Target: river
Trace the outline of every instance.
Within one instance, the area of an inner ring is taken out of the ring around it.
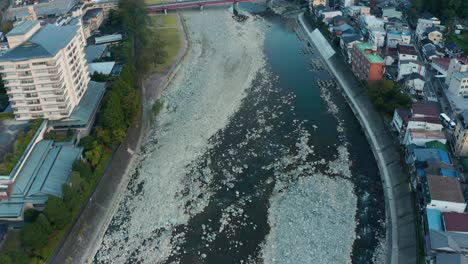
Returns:
[[[377,166],[361,127],[340,93],[339,88],[324,66],[317,51],[303,40],[294,20],[286,20],[254,4],[241,4],[241,8],[251,12],[247,21],[241,24],[234,22],[225,8],[184,12],[190,43],[189,53],[175,79],[161,97],[166,107],[158,117],[147,143],[140,153],[140,160],[94,259],[95,263],[354,263],[373,263],[377,252],[384,248],[385,212],[382,187]],[[317,84],[318,80],[323,82],[322,89]]]

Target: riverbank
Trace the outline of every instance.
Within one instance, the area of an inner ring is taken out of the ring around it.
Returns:
[[[336,54],[332,55],[328,54],[324,59],[330,69],[336,77],[342,88],[351,108],[360,122],[366,135],[368,138],[381,173],[385,196],[387,212],[387,245],[388,249],[387,254],[387,263],[416,263],[416,237],[414,221],[414,212],[412,206],[412,199],[407,180],[401,168],[399,154],[393,143],[389,134],[382,121],[369,100],[366,96],[363,89],[353,76],[349,68]],[[303,18],[303,13],[299,17],[300,23],[312,42],[316,43],[309,28]]]
[[[51,263],[82,263],[89,262],[88,257],[94,255],[95,246],[100,240],[113,214],[116,202],[122,191],[127,186],[130,175],[129,171],[133,169],[138,156],[134,154],[141,148],[141,144],[145,139],[149,130],[152,104],[159,93],[165,87],[177,70],[177,65],[183,58],[187,49],[187,42],[184,28],[181,20],[178,17],[178,26],[182,41],[182,47],[171,65],[165,71],[156,73],[147,78],[142,87],[141,93],[142,103],[142,110],[139,118],[128,130],[126,139],[121,144],[114,154],[99,182],[96,188],[79,217],[75,222],[67,237],[61,244],[57,252],[49,261]]]
[[[264,64],[263,55],[258,51],[263,43],[262,25],[252,17],[243,25],[235,23],[230,13],[226,10],[208,15],[204,12],[196,11],[183,13],[188,25],[188,37],[191,41],[189,53],[179,69],[178,73],[160,98],[165,104],[142,152],[135,172],[124,196],[96,255],[95,261],[106,263],[112,261],[120,262],[144,260],[153,263],[161,262],[177,249],[173,246],[172,233],[177,225],[183,225],[194,215],[203,210],[209,200],[211,192],[205,189],[206,184],[199,176],[187,177],[188,173],[200,167],[197,161],[201,154],[211,148],[210,138],[225,127],[231,115],[236,111],[245,95],[245,90],[249,88],[254,77]],[[209,171],[205,171],[203,176],[209,178]],[[233,35],[240,41],[230,41]]]

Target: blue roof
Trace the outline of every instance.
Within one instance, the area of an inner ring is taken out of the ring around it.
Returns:
[[[6,34],[7,37],[11,36],[27,34],[26,33],[29,31],[35,26],[41,22],[37,21],[24,21],[19,24]]]
[[[425,177],[425,173],[426,174],[424,169],[422,169],[418,168],[417,170],[416,168],[416,175],[419,177]]]
[[[49,125],[53,127],[71,127],[84,126],[88,125],[94,114],[98,108],[105,91],[105,83],[90,81],[88,85],[88,89],[83,96],[79,104],[74,109],[72,113],[69,118],[62,120],[53,121],[49,121]]]
[[[415,149],[413,150],[413,154],[415,157],[417,161],[418,161],[439,160],[447,164],[451,164],[450,159],[447,152],[438,148],[423,148],[419,149]]]
[[[429,229],[432,230],[443,231],[442,218],[441,212],[439,210],[435,209],[426,209],[427,220]]]
[[[85,57],[88,63],[89,63],[93,62],[96,59],[100,58],[104,52],[106,50],[107,46],[106,44],[103,44],[99,45],[90,45],[86,46],[85,51]]]
[[[440,175],[448,177],[457,178],[459,178],[459,176],[456,170],[455,169],[441,168],[440,171]]]
[[[0,201],[0,218],[9,217],[17,217],[21,215],[24,202],[35,203],[44,203],[51,196],[62,197],[62,187],[67,181],[72,168],[73,162],[79,158],[82,152],[83,148],[77,148],[71,145],[54,145],[52,140],[42,140],[35,145],[25,164],[22,168],[14,183],[9,199]]]
[[[0,57],[0,61],[19,61],[37,58],[53,57],[73,39],[79,27],[70,25],[60,26],[50,25],[48,24],[41,27],[33,36],[23,43],[16,47],[10,50]]]

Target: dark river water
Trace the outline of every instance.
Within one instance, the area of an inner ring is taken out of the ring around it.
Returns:
[[[231,119],[229,125],[212,139],[213,147],[198,161],[201,167],[210,169],[214,177],[209,184],[214,192],[209,204],[203,212],[193,217],[186,226],[179,226],[174,234],[183,234],[184,238],[166,263],[261,263],[261,248],[270,229],[268,222],[268,207],[270,195],[275,185],[272,172],[264,167],[289,153],[297,152],[296,143],[303,133],[310,133],[309,144],[313,146],[318,159],[332,160],[337,153],[336,146],[346,144],[350,153],[352,168],[352,180],[358,200],[356,238],[353,249],[353,263],[372,263],[372,257],[379,240],[385,232],[383,224],[385,213],[383,194],[378,169],[369,145],[359,124],[337,87],[328,89],[332,100],[339,110],[336,114],[327,113],[327,103],[321,98],[317,80],[331,79],[326,70],[320,71],[310,71],[310,59],[320,59],[318,52],[304,52],[305,43],[299,38],[295,31],[296,22],[286,20],[270,13],[260,13],[269,24],[264,47],[268,73],[259,73],[253,87],[249,89],[240,109]],[[225,168],[241,167],[243,169],[230,180],[230,190],[224,187],[229,176]],[[222,218],[229,212],[229,224],[224,228],[220,227]],[[255,11],[258,6],[242,3],[241,8]],[[129,257],[128,263],[139,263],[136,251],[135,258]],[[344,128],[343,132],[337,131],[338,119]],[[208,234],[221,229],[214,237]],[[248,144],[243,144],[248,137]],[[205,253],[200,258],[200,252]]]

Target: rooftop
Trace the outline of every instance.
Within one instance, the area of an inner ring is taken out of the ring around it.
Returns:
[[[416,139],[414,138],[423,139],[446,139],[446,138],[445,134],[441,131],[433,131],[421,129],[409,129],[409,131],[411,138]]]
[[[20,216],[23,207],[23,203],[43,203],[51,196],[62,197],[62,187],[66,182],[71,171],[73,162],[80,157],[83,148],[76,148],[71,145],[63,145],[57,146],[50,140],[42,140],[35,145],[25,164],[19,173],[11,189],[10,199],[0,201],[0,218],[11,217],[16,217]]]
[[[450,62],[451,59],[449,58],[436,58],[432,59],[433,62],[434,63],[440,66],[445,70],[448,70]]]
[[[412,45],[398,45],[398,52],[401,54],[418,55],[418,54],[414,46]]]
[[[27,33],[28,32],[35,26],[41,22],[37,21],[24,21],[19,24],[6,34],[7,37],[18,35],[22,35]]]
[[[444,212],[443,214],[443,218],[446,231],[459,232],[468,232],[468,214],[466,213],[450,212]]]
[[[415,148],[412,153],[417,161],[424,161],[433,160],[440,161],[446,164],[451,164],[451,162],[449,156],[447,152],[441,149],[437,148]]]
[[[443,232],[434,230],[430,230],[429,234],[430,240],[430,245],[431,249],[435,250],[444,249],[451,249],[455,251],[460,251],[461,248],[468,248],[468,235],[457,233],[447,232]]]
[[[96,17],[103,12],[103,9],[101,8],[96,8],[94,9],[88,10],[83,17],[82,16],[83,21],[87,21],[88,20]]]
[[[467,257],[462,254],[452,254],[442,253],[438,253],[436,256],[436,263],[434,264],[468,264],[468,257]]]
[[[414,104],[413,103],[412,110],[413,115],[430,116],[434,117],[438,117],[440,113],[439,109],[437,105],[438,104],[430,103],[419,102]]]
[[[426,209],[426,213],[428,226],[430,230],[432,230],[443,231],[442,218],[441,212],[439,210],[435,209]]]
[[[90,81],[88,85],[89,85],[79,104],[75,107],[70,117],[66,119],[53,121],[49,121],[50,126],[55,127],[83,127],[88,125],[98,108],[105,91],[105,83],[101,83]]]
[[[78,2],[78,0],[55,0],[51,1],[41,1],[40,3],[28,6],[22,6],[9,9],[8,16],[10,18],[14,18],[18,19],[30,15],[27,8],[31,7],[33,8],[37,16],[52,16],[50,15],[56,16],[61,15],[66,13],[74,7]]]
[[[104,52],[106,50],[107,46],[106,44],[103,44],[99,45],[90,45],[86,46],[85,51],[85,57],[88,63],[89,63],[93,62],[96,59],[100,58]]]
[[[434,175],[426,175],[427,182],[429,193],[431,197],[431,200],[435,200],[451,202],[458,203],[465,203],[465,201],[461,189],[460,184],[458,180],[454,178]]]
[[[357,47],[366,57],[371,63],[383,63],[383,60],[379,55],[370,53],[366,53],[366,50],[371,50],[372,52],[373,48],[371,44],[367,43],[355,43],[355,44]]]
[[[10,50],[0,57],[0,61],[19,61],[37,58],[45,58],[54,56],[72,40],[79,28],[78,26],[73,26],[69,25],[63,26],[48,25],[43,26],[30,38],[22,44]]]

